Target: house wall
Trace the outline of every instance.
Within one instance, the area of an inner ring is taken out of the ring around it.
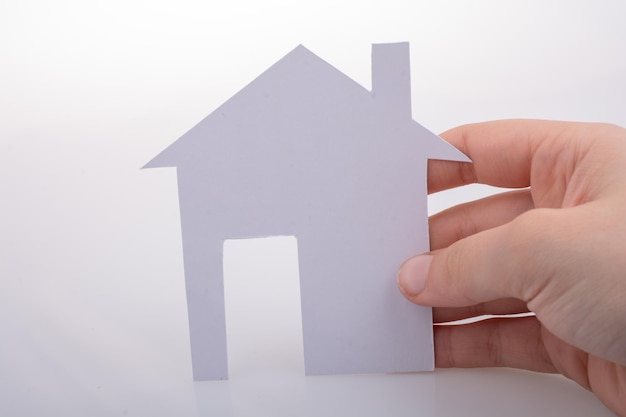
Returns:
[[[223,242],[214,232],[214,224],[208,220],[209,206],[206,198],[195,188],[194,172],[178,167],[178,181],[186,291],[193,373],[194,380],[215,380],[228,379],[224,297],[222,251]]]
[[[403,260],[410,255],[428,250],[425,173],[427,159],[401,150],[403,140],[413,140],[402,136],[386,145],[376,134],[389,131],[381,120],[364,126],[357,133],[339,130],[325,139],[328,145],[349,136],[354,143],[341,147],[322,146],[324,141],[317,141],[318,151],[325,156],[315,155],[310,147],[299,164],[281,157],[277,150],[267,146],[257,158],[243,157],[238,151],[216,163],[179,168],[186,274],[193,268],[190,287],[208,291],[209,284],[196,284],[201,280],[212,281],[213,298],[223,293],[221,285],[222,244],[224,239],[294,234],[298,239],[305,351],[308,373],[354,372],[363,369],[363,363],[369,364],[371,372],[408,369],[430,368],[429,364],[409,363],[418,356],[393,351],[392,346],[415,350],[430,349],[430,322],[428,314],[417,314],[420,308],[403,299],[396,288],[395,272]],[[197,306],[198,313],[220,318],[223,313],[223,300],[210,299],[211,307]],[[207,304],[210,297],[189,290],[190,313],[196,304]],[[386,329],[386,337],[370,332],[371,328]],[[397,300],[392,306],[381,304],[390,299]],[[380,297],[380,293],[389,293],[391,297]]]
[[[310,72],[320,62],[314,60],[300,69],[276,66],[271,77],[264,74],[231,99],[181,139],[181,147],[192,144],[197,147],[178,168],[189,312],[223,322],[224,312],[221,247],[224,239],[287,235],[298,237],[304,339],[307,373],[380,372],[430,369],[433,363],[417,363],[418,353],[432,350],[431,325],[429,312],[405,300],[396,288],[395,273],[402,261],[410,255],[428,250],[426,195],[426,149],[432,145],[433,135],[416,129],[413,120],[399,118],[393,109],[376,102],[366,90],[324,64],[321,70]],[[197,355],[214,348],[220,359],[225,348],[223,329],[213,322],[208,331],[191,324],[192,349]],[[209,338],[213,331],[217,335],[215,345]],[[312,91],[311,79],[319,89]]]

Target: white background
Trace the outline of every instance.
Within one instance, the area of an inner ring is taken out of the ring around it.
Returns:
[[[294,239],[229,242],[226,254],[226,282],[231,381],[194,383],[191,376],[175,171],[171,169],[140,171],[142,165],[300,42],[369,89],[371,42],[411,41],[414,119],[436,132],[467,122],[518,117],[626,123],[626,4],[623,0],[579,1],[336,1],[199,1],[129,0],[91,1],[0,0],[0,416],[172,416],[420,415],[429,416],[610,415],[593,396],[564,378],[510,370],[439,370],[431,374],[302,377],[297,270]],[[430,198],[431,212],[493,191],[479,187],[468,187]]]

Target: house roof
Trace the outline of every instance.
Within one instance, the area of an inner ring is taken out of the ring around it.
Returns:
[[[308,127],[317,126],[322,130],[325,119],[336,116],[337,112],[347,112],[352,116],[361,109],[360,104],[376,106],[378,113],[391,115],[390,125],[396,122],[409,123],[408,131],[415,134],[416,140],[428,142],[422,144],[427,151],[424,156],[430,159],[469,161],[467,157],[446,142],[411,119],[399,120],[405,114],[410,115],[410,83],[405,87],[409,90],[407,111],[391,108],[387,98],[382,96],[377,102],[375,93],[371,92],[313,53],[303,46],[299,45],[197,124],[180,138],[147,163],[144,168],[179,166],[196,162],[205,154],[228,150],[226,137],[231,140],[242,125],[256,122],[281,124],[282,119]],[[406,61],[407,68],[401,70],[408,74],[408,44],[375,45],[382,52],[391,52],[391,59],[397,50],[407,54]],[[364,112],[362,117],[371,117],[370,113]],[[394,113],[401,114],[397,119],[393,117]],[[389,57],[387,53],[382,55],[385,60]],[[376,75],[380,81],[381,74]]]

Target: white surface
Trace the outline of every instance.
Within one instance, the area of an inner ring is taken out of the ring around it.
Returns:
[[[626,27],[622,24],[626,6],[623,1],[418,2],[414,1],[358,2],[264,2],[122,1],[96,2],[27,0],[0,4],[0,222],[0,415],[92,416],[105,415],[432,415],[436,416],[533,415],[594,416],[610,415],[593,396],[564,378],[507,370],[445,370],[430,374],[302,377],[294,276],[286,271],[284,286],[268,279],[254,294],[231,300],[227,312],[233,376],[230,382],[192,383],[191,375],[175,177],[173,171],[138,171],[143,163],[300,42],[367,87],[371,42],[411,41],[414,117],[435,132],[466,122],[513,117],[530,117],[614,122],[626,126]],[[232,268],[245,270],[231,279],[231,293],[260,273],[259,261],[270,255],[258,251],[236,255]],[[431,198],[432,211],[489,191],[470,187]],[[276,316],[272,331],[260,330],[254,317],[262,311]],[[264,306],[270,303],[286,313],[270,313]],[[277,267],[288,266],[279,250]]]

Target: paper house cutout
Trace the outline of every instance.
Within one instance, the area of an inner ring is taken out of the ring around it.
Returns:
[[[297,237],[299,263],[305,363],[306,374],[407,372],[434,369],[431,309],[411,304],[398,292],[395,275],[400,263],[409,256],[429,250],[426,177],[428,159],[470,161],[462,153],[411,119],[409,43],[372,45],[372,92],[366,89],[302,46],[299,45],[149,162],[145,167],[177,167],[185,275],[194,380],[211,380],[228,378],[223,276],[223,243],[225,239],[288,235]]]

